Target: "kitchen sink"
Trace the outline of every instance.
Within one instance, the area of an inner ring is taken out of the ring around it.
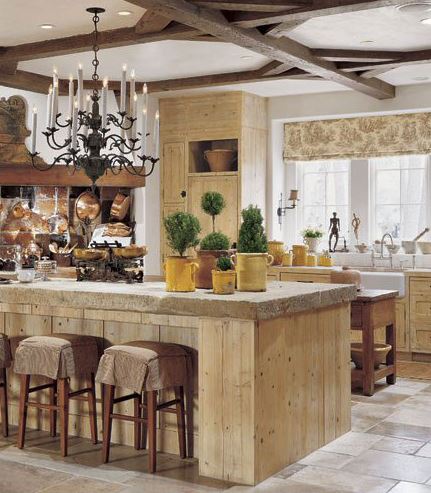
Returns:
[[[379,289],[398,290],[400,298],[401,297],[405,296],[405,287],[406,279],[404,273],[400,271],[361,271],[361,284],[364,289]]]

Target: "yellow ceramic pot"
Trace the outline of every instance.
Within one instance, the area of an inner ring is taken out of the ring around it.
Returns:
[[[269,241],[268,244],[268,253],[272,255],[274,259],[273,264],[274,265],[282,265],[284,252],[284,242],[280,241]]]
[[[234,294],[235,288],[236,272],[232,270],[224,271],[212,270],[212,278],[213,292],[216,294]]]
[[[285,266],[292,266],[293,260],[293,255],[292,251],[288,252],[284,252],[283,256],[282,265]]]
[[[272,264],[273,260],[272,255],[265,253],[238,253],[238,254],[230,256],[236,267],[237,277],[237,287],[239,291],[246,291],[255,292],[266,291],[267,283],[267,267]]]
[[[166,290],[169,292],[192,292],[196,290],[195,279],[195,274],[199,266],[193,259],[186,257],[176,257],[172,256],[167,258],[164,268],[166,275]]]
[[[317,258],[315,254],[308,254],[307,257],[307,266],[312,267],[318,266],[317,265]]]
[[[293,265],[296,266],[305,266],[306,264],[308,251],[309,249],[308,245],[307,245],[301,244],[303,245],[294,245],[292,246],[293,252]]]

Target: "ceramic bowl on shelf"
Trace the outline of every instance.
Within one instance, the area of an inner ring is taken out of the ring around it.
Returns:
[[[388,344],[382,343],[374,343],[374,368],[377,369],[380,365],[384,363],[387,355],[392,348],[392,346]],[[351,343],[351,358],[354,363],[356,368],[362,369],[363,365],[363,352],[362,343]]]
[[[431,254],[431,242],[419,241],[418,240],[417,244],[422,254]]]
[[[390,244],[386,244],[385,246],[389,253],[393,254],[397,254],[401,247],[399,246],[401,245],[395,245],[397,244],[392,245]]]
[[[402,247],[404,250],[405,254],[415,254],[417,249],[417,242],[415,241],[402,241]]]

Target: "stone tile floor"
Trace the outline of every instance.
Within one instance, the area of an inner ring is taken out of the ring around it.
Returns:
[[[58,440],[48,437],[46,433],[32,431],[28,433],[27,447],[22,452],[13,445],[17,432],[13,428],[10,439],[0,439],[0,493],[224,493],[379,493],[431,493],[431,382],[400,378],[395,386],[380,385],[374,397],[367,397],[357,394],[352,395],[352,431],[275,475],[254,488],[227,484],[199,477],[196,460],[182,461],[175,456],[159,453],[159,472],[155,475],[146,474],[146,452],[137,452],[132,447],[114,446],[112,450],[112,463],[105,465],[100,464],[100,446],[94,447],[86,439],[70,438],[70,456],[64,461],[58,453]]]

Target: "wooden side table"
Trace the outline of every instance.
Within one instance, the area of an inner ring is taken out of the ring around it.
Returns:
[[[374,395],[374,390],[375,382],[385,377],[388,384],[392,385],[396,383],[396,327],[395,300],[398,295],[398,291],[388,290],[363,290],[358,295],[357,299],[351,303],[351,329],[362,331],[363,360],[362,369],[352,369],[352,382],[362,380],[363,395],[370,396]],[[386,326],[386,333],[385,342],[393,347],[387,355],[385,365],[381,365],[378,369],[374,369],[374,340],[375,330]]]

